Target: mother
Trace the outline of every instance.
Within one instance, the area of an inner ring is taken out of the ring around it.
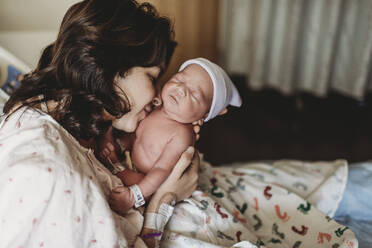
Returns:
[[[112,189],[122,185],[94,156],[97,138],[105,133],[111,125],[126,132],[133,132],[141,121],[151,109],[150,104],[155,94],[154,82],[167,67],[175,46],[171,24],[168,19],[159,16],[154,8],[148,4],[140,5],[133,0],[112,0],[108,1],[86,0],[72,6],[65,15],[56,41],[47,47],[43,52],[36,69],[25,77],[20,88],[14,93],[4,107],[6,118],[1,124],[0,133],[0,172],[0,220],[0,228],[2,235],[6,229],[6,235],[1,238],[2,246],[23,247],[85,247],[98,242],[102,248],[125,244],[125,234],[118,228],[131,226],[127,222],[109,211],[107,200]],[[153,211],[163,201],[170,202],[175,196],[179,201],[190,195],[196,186],[199,160],[197,156],[192,162],[192,148],[185,152],[176,165],[172,174],[153,197],[148,208]],[[191,169],[184,173],[182,172],[192,163]]]

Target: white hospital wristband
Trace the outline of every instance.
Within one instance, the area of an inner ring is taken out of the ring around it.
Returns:
[[[134,197],[135,201],[135,208],[137,208],[145,204],[145,200],[142,194],[141,190],[137,184],[135,184],[129,187]]]
[[[145,216],[145,220],[144,227],[147,228],[163,232],[165,226],[172,215],[174,210],[174,207],[168,204],[164,203],[162,203],[159,209],[158,213],[146,213]]]

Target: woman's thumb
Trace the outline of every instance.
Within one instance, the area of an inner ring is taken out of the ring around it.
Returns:
[[[173,173],[174,173],[179,177],[181,177],[182,174],[185,170],[191,163],[191,161],[195,152],[195,148],[192,146],[190,146],[181,156],[177,163],[176,164],[172,172]]]

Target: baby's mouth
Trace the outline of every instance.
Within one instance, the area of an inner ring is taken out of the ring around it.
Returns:
[[[175,96],[171,95],[170,94],[170,98],[177,104],[178,104],[178,100]]]

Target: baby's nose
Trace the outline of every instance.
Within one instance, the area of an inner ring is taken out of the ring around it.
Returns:
[[[186,90],[184,86],[180,85],[179,84],[178,91],[178,95],[181,97],[185,97],[186,95]]]

